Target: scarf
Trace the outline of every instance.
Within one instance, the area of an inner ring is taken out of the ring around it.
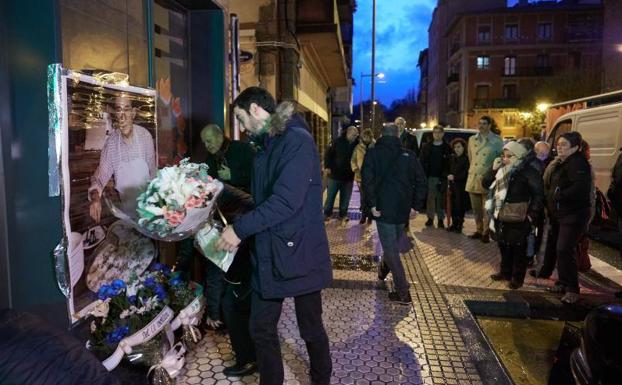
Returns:
[[[496,173],[494,181],[489,188],[489,193],[485,204],[485,208],[490,216],[497,219],[500,211],[504,204],[507,195],[509,180],[512,174],[524,163],[524,159],[519,159],[514,164],[502,166]],[[490,229],[494,232],[495,221],[490,221],[489,223]]]

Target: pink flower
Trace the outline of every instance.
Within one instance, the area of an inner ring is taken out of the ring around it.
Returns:
[[[185,208],[187,209],[201,207],[203,204],[204,199],[201,197],[190,196],[184,205]]]
[[[185,217],[185,212],[181,211],[176,211],[172,210],[170,211],[165,207],[163,208],[164,212],[164,218],[168,221],[171,226],[177,226],[182,223],[182,222]]]

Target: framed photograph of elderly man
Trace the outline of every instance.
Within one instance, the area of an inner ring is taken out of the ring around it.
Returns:
[[[152,89],[130,86],[124,74],[96,73],[86,74],[63,69],[58,81],[59,106],[49,105],[52,111],[56,106],[60,115],[60,181],[63,203],[63,224],[65,240],[65,265],[60,284],[68,299],[68,309],[72,324],[87,314],[98,298],[97,293],[100,286],[117,278],[128,279],[131,272],[141,273],[156,256],[156,249],[153,241],[141,235],[113,215],[105,201],[111,201],[124,212],[131,213],[136,210],[136,199],[157,171],[157,145],[156,92]]]

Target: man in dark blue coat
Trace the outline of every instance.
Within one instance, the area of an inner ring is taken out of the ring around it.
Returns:
[[[242,128],[251,135],[258,148],[255,158],[251,190],[257,208],[241,216],[233,225],[226,228],[218,244],[221,249],[232,250],[244,239],[253,236],[255,240],[252,255],[252,297],[250,331],[255,344],[261,385],[283,384],[284,376],[277,326],[284,298],[293,296],[301,336],[306,343],[310,360],[310,375],[313,384],[329,384],[332,370],[328,339],[322,321],[321,290],[332,282],[332,271],[322,209],[322,181],[319,155],[304,120],[294,112],[294,104],[286,102],[276,107],[273,97],[263,88],[251,87],[242,92],[233,103],[233,111]]]
[[[384,253],[379,269],[379,279],[383,280],[390,270],[392,273],[396,291],[389,293],[389,300],[403,304],[408,304],[412,302],[409,292],[409,286],[400,257],[398,242],[404,235],[404,229],[410,218],[423,208],[427,185],[426,179],[422,168],[414,152],[402,148],[396,125],[391,124],[383,126],[382,137],[376,142],[375,146],[366,153],[362,169],[362,182],[366,192],[365,196],[366,202],[372,213],[376,222],[378,234]]]

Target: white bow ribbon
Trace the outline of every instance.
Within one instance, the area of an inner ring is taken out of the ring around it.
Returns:
[[[185,364],[185,357],[184,357],[186,350],[184,345],[180,342],[178,342],[166,353],[160,363],[151,367],[148,372],[147,376],[149,376],[153,370],[160,368],[164,369],[172,379],[176,378]]]

